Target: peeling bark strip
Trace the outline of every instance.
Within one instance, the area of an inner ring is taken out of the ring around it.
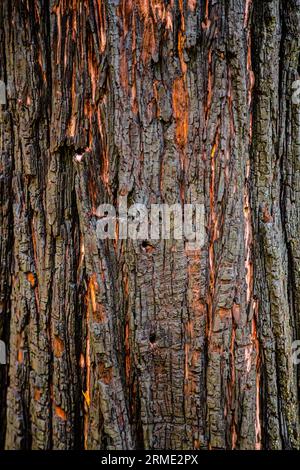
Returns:
[[[7,365],[0,365],[0,446],[7,449],[162,449],[300,449],[299,422],[299,372],[292,362],[292,342],[300,337],[300,105],[292,102],[293,84],[300,72],[300,0],[2,0],[0,7],[0,83],[5,84],[0,105],[0,258],[0,339],[7,345]],[[120,196],[127,196],[129,204],[206,204],[206,241],[201,251],[189,252],[182,240],[141,241],[96,239],[96,208],[105,202],[117,206]]]

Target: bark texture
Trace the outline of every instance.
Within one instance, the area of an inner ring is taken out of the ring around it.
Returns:
[[[2,0],[0,7],[0,78],[6,85],[6,102],[0,109],[0,333],[7,346],[8,364],[0,367],[1,446],[10,449],[208,449],[291,449],[300,447],[299,399],[299,369],[292,364],[291,343],[300,336],[300,106],[292,103],[292,82],[298,78],[300,45],[300,0]],[[99,241],[96,234],[96,209],[101,202],[117,205],[120,197],[127,195],[129,203],[205,203],[205,245],[200,251],[188,252],[183,240],[146,241],[118,240]]]

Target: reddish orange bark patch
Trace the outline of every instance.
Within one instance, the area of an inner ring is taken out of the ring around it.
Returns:
[[[57,358],[61,357],[64,350],[64,342],[57,336],[55,336],[54,339],[54,354]]]
[[[37,388],[35,388],[34,391],[34,399],[35,401],[39,401],[41,396],[41,390]]]
[[[19,349],[17,355],[18,364],[19,362],[20,364],[23,363],[23,350]]]
[[[124,39],[126,37],[131,25],[130,24],[132,16],[132,0],[121,0],[117,9],[117,14],[121,20],[123,24],[123,35]]]
[[[183,6],[183,0],[179,0],[179,7],[181,16],[180,29],[178,33],[178,54],[183,75],[185,75],[187,70],[187,66],[184,59],[184,52],[186,36],[185,35],[185,20]]]
[[[56,416],[57,416],[64,421],[66,421],[67,417],[65,412],[61,407],[57,406],[55,406],[55,412]]]
[[[183,77],[178,77],[180,78],[175,79],[173,86],[173,96],[172,94],[173,102],[173,109],[176,122],[176,141],[178,146],[182,149],[186,146],[188,137],[188,108],[189,100],[188,93],[186,89],[185,82]]]
[[[194,448],[195,450],[199,450],[200,448],[200,441],[196,439],[194,441]]]
[[[106,45],[106,24],[105,20],[106,16],[105,5],[103,1],[104,0],[98,0],[95,2],[98,8],[98,17],[99,23],[98,28],[99,32],[100,44],[100,53],[103,53],[105,49]],[[126,0],[128,1],[125,3],[130,3],[130,0]]]
[[[98,286],[96,278],[96,274],[95,273],[90,277],[88,289],[89,287],[89,292],[92,308],[93,313],[95,312],[97,308],[96,299],[96,290],[98,290]]]
[[[178,38],[178,50],[179,58],[181,66],[182,73],[185,74],[187,70],[187,66],[184,60],[183,54],[184,50],[185,40],[185,34],[181,31],[179,31]]]
[[[96,292],[98,291],[99,287],[96,278],[96,274],[94,273],[90,278],[88,286],[88,292],[87,294],[90,301],[91,310],[92,310],[93,319],[98,322],[102,322],[106,319],[105,311],[102,304],[96,301]]]
[[[232,313],[231,309],[221,308],[218,311],[218,315],[219,313],[220,317],[225,319],[226,318],[230,318],[232,317]]]
[[[137,2],[136,2],[138,6],[140,16],[145,20],[147,20],[149,15],[149,0],[137,0]]]
[[[142,59],[144,64],[146,64],[151,58],[155,53],[156,47],[155,36],[154,31],[154,27],[152,19],[149,19],[145,25],[144,30],[143,40]]]
[[[27,274],[27,279],[30,283],[32,287],[35,287],[35,275],[34,277],[33,272],[32,274],[31,272]]]

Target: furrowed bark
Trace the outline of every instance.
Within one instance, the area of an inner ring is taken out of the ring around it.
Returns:
[[[292,362],[292,342],[300,337],[299,216],[299,105],[292,103],[293,84],[299,75],[300,0],[176,0],[168,2],[161,0],[3,0],[0,6],[0,79],[6,84],[6,105],[1,105],[0,118],[1,177],[0,181],[1,223],[0,333],[7,346],[8,365],[0,365],[1,395],[1,446],[7,449],[299,449],[299,371]],[[201,250],[188,251],[185,240],[100,240],[97,236],[98,206],[106,202],[117,207],[122,197],[130,204],[205,204],[205,243]]]

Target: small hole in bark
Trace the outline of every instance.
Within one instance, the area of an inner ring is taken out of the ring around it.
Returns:
[[[154,333],[150,333],[149,338],[150,343],[153,344],[155,343],[156,338],[156,334]]]

